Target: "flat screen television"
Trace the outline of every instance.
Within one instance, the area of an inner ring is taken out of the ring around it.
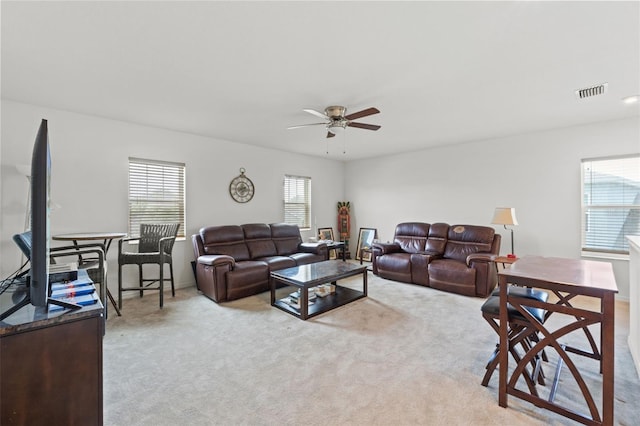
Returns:
[[[35,141],[32,154],[31,173],[31,221],[32,243],[30,261],[31,265],[29,285],[29,293],[31,304],[35,306],[46,306],[48,299],[48,280],[50,241],[50,207],[51,159],[48,135],[48,124],[46,119],[42,119]]]
[[[42,119],[34,142],[31,167],[31,196],[30,200],[31,206],[30,216],[31,240],[30,255],[26,256],[30,259],[30,269],[27,284],[27,292],[23,299],[6,311],[0,314],[0,320],[2,320],[28,304],[38,307],[46,307],[51,303],[71,309],[80,309],[79,305],[50,298],[49,285],[50,239],[50,195],[51,173],[51,159],[48,135],[48,125],[46,119]]]

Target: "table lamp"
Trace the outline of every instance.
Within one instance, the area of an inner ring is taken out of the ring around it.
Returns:
[[[514,247],[513,228],[507,228],[507,225],[518,225],[518,223],[515,214],[515,208],[499,207],[495,209],[493,218],[491,223],[494,224],[503,225],[505,229],[510,229],[511,235],[511,253],[506,256],[512,259],[516,257],[514,253]]]

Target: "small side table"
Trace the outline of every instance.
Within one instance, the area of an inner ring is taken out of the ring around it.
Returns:
[[[516,257],[498,256],[494,259],[494,263],[496,270],[496,272],[499,272],[498,267],[498,263],[502,263],[503,269],[506,268],[506,264],[510,265],[516,262],[519,258]]]
[[[369,259],[371,259],[372,252],[373,252],[372,248],[366,247],[367,248],[364,247],[360,249],[360,266],[361,264],[362,266],[365,255],[369,254]]]
[[[75,233],[55,235],[51,237],[53,240],[66,241],[73,241],[74,246],[78,247],[78,241],[88,241],[103,240],[103,244],[105,248],[104,258],[104,262],[107,263],[107,253],[113,240],[123,238],[127,236],[127,234],[122,232],[87,232],[85,233]],[[106,289],[106,294],[111,302],[118,316],[122,316],[109,289],[106,282],[100,284]],[[102,301],[104,305],[105,317],[107,317],[107,305],[106,301]]]
[[[324,240],[319,240],[319,242],[325,242],[329,251],[334,250],[339,250],[341,251],[341,255],[342,261],[346,261],[345,250],[345,243],[343,242],[334,241],[328,242]]]

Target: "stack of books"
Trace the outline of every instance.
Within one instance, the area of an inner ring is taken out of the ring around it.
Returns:
[[[83,306],[95,304],[99,299],[92,281],[87,277],[81,277],[73,281],[53,283],[51,285],[51,293],[50,298]],[[49,312],[52,312],[64,309],[62,306],[51,304],[49,304]]]
[[[287,299],[288,299],[287,303],[291,306],[298,309],[300,308],[300,303],[301,292],[299,291],[295,291],[297,292],[290,293]],[[308,305],[313,305],[316,298],[316,296],[315,292],[310,289],[308,293]]]
[[[331,294],[335,292],[335,285],[333,284],[323,284],[313,288],[316,295],[320,297],[324,297]]]

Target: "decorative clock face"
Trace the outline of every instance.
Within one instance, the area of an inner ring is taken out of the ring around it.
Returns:
[[[229,189],[230,194],[234,200],[240,203],[245,203],[249,201],[253,198],[255,188],[252,181],[244,175],[245,169],[241,168],[240,170],[241,174],[233,179],[230,184]]]

